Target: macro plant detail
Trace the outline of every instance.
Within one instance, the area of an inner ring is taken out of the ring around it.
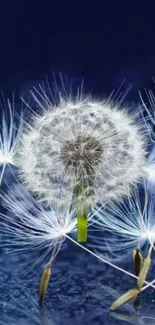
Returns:
[[[42,304],[46,293],[51,274],[52,264],[63,243],[66,238],[70,239],[70,235],[75,233],[77,230],[77,225],[76,210],[72,205],[71,196],[67,201],[59,203],[59,205],[55,202],[54,207],[48,208],[41,203],[37,202],[30,193],[19,184],[11,188],[8,194],[2,193],[1,196],[3,206],[9,211],[13,213],[11,219],[9,215],[0,213],[0,224],[1,234],[3,234],[3,240],[1,240],[1,245],[9,250],[14,251],[20,255],[22,250],[23,255],[29,253],[40,252],[44,249],[44,252],[40,254],[39,260],[34,261],[30,271],[48,260],[45,266],[41,280],[39,298],[39,303]],[[91,216],[88,216],[88,223],[91,222]],[[7,239],[9,236],[9,243]],[[72,240],[76,243],[76,241]]]
[[[123,200],[123,202],[111,205],[107,205],[106,207],[95,208],[93,221],[94,220],[93,226],[94,230],[96,228],[95,234],[90,235],[91,239],[91,244],[88,245],[94,249],[98,253],[110,260],[121,261],[119,260],[125,259],[129,256],[131,256],[133,251],[138,248],[139,249],[143,249],[147,251],[148,246],[155,242],[155,220],[154,216],[155,206],[155,184],[148,181],[144,181],[140,187],[135,189],[132,195],[126,199]]]
[[[94,101],[91,97],[85,98],[64,98],[60,96],[59,104],[55,104],[47,100],[47,96],[43,88],[40,88],[40,92],[34,89],[32,93],[37,105],[41,108],[41,112],[32,114],[30,120],[25,125],[18,149],[18,154],[16,158],[18,162],[18,176],[26,188],[36,194],[40,200],[45,201],[51,205],[53,200],[59,200],[59,187],[63,188],[64,200],[72,193],[77,212],[78,226],[78,242],[87,242],[87,215],[98,202],[104,205],[108,203],[121,201],[124,196],[129,196],[132,191],[134,185],[141,182],[142,178],[148,174],[146,157],[147,149],[147,139],[144,135],[142,123],[137,123],[134,114],[129,114],[125,108],[120,108],[118,104],[113,105],[111,101]]]
[[[0,179],[0,185],[1,185],[3,178],[5,172],[6,166],[10,166],[11,171],[12,171],[11,166],[17,166],[17,162],[15,157],[17,152],[17,145],[21,136],[23,128],[23,115],[24,117],[23,111],[21,111],[20,118],[20,120],[16,118],[16,123],[15,121],[15,117],[14,98],[12,102],[9,99],[5,100],[2,95],[2,101],[0,107],[1,107],[2,115],[2,120],[1,118],[2,123],[0,129],[0,168],[2,165],[2,169]]]
[[[31,106],[29,120],[24,122],[22,114],[18,128],[14,123],[14,114],[9,101],[10,121],[9,127],[4,114],[2,122],[0,142],[0,162],[3,167],[1,177],[2,181],[6,164],[16,165],[17,175],[22,184],[12,188],[9,194],[1,193],[2,205],[13,214],[12,218],[6,214],[0,214],[0,228],[4,238],[3,246],[14,249],[18,252],[40,252],[43,248],[44,252],[31,268],[43,262],[45,266],[40,282],[39,301],[40,306],[42,305],[47,291],[53,267],[53,262],[63,243],[66,238],[103,262],[136,279],[136,287],[131,289],[112,304],[111,310],[114,310],[127,302],[136,298],[140,292],[149,286],[155,288],[154,281],[150,283],[145,280],[151,265],[151,254],[154,249],[155,231],[154,207],[155,188],[154,179],[155,171],[154,147],[148,156],[148,146],[150,139],[153,146],[153,142],[148,124],[153,118],[149,115],[147,121],[136,119],[137,112],[129,113],[126,107],[121,108],[119,104],[110,100],[104,101],[94,100],[90,97],[79,96],[75,98],[59,94],[59,101],[55,102],[49,98],[41,85],[39,92],[35,87],[31,93],[39,111],[35,112]],[[112,260],[118,261],[132,255],[134,250],[135,275],[114,264]],[[88,236],[87,246],[80,245],[86,241]],[[77,233],[77,241],[71,236]],[[10,239],[10,244],[6,239],[8,235]],[[91,251],[88,247],[94,248]]]

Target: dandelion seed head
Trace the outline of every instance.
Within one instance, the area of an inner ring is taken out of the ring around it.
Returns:
[[[75,188],[82,186],[85,195],[89,200],[91,205],[99,201],[104,203],[115,200],[118,201],[125,195],[129,195],[134,185],[141,180],[145,173],[144,168],[146,164],[146,140],[141,129],[141,126],[135,122],[134,117],[128,113],[126,109],[120,109],[119,105],[113,103],[109,101],[102,101],[92,100],[90,96],[86,98],[81,96],[75,99],[70,97],[61,98],[59,104],[55,104],[49,101],[43,88],[39,93],[34,90],[33,93],[37,105],[41,107],[41,113],[32,114],[31,120],[23,132],[18,150],[18,154],[19,178],[27,188],[36,194],[41,198],[47,197],[54,198],[57,193],[57,187],[59,183],[64,189],[64,199],[67,198],[69,192],[73,193]],[[41,105],[43,97],[46,105]],[[49,204],[53,202],[48,201]]]

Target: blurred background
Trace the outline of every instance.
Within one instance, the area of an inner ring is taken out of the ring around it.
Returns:
[[[110,0],[103,4],[103,1],[93,2],[89,2],[85,1],[76,3],[71,1],[60,1],[52,2],[48,0],[41,1],[19,0],[10,1],[6,0],[1,6],[0,17],[0,38],[1,42],[0,59],[0,87],[8,96],[14,89],[18,93],[28,83],[43,80],[46,74],[50,80],[53,71],[57,73],[61,72],[67,74],[69,79],[75,78],[78,84],[82,78],[93,94],[110,94],[113,88],[118,88],[123,80],[132,85],[131,99],[136,95],[137,89],[152,86],[152,82],[151,78],[155,75],[155,23],[154,4],[150,2],[148,6],[144,3],[137,1],[132,1],[128,2],[120,1],[115,2]]]
[[[27,98],[29,88],[48,78],[49,84],[54,82],[53,76],[64,75],[75,90],[84,80],[84,88],[93,95],[101,97],[110,95],[113,90],[117,91],[123,82],[120,92],[124,92],[132,86],[127,96],[127,100],[131,102],[139,101],[138,91],[155,87],[152,79],[155,75],[155,6],[154,2],[126,1],[89,1],[77,2],[71,1],[31,0],[5,0],[0,5],[0,88],[6,97],[10,98],[15,91],[16,110],[19,114],[21,108],[20,97],[23,93]],[[138,316],[129,304],[122,313],[110,314],[109,307],[113,300],[134,284],[132,279],[97,261],[67,242],[64,248],[56,260],[54,271],[47,297],[43,314],[38,309],[37,298],[40,274],[33,272],[27,276],[22,276],[23,264],[27,262],[20,257],[1,254],[0,283],[1,290],[0,305],[0,325],[25,325],[29,324],[54,325],[65,324],[70,325],[130,324],[155,324],[155,314],[154,309],[155,293],[152,289],[146,290],[139,305]],[[152,272],[151,279],[155,277]],[[31,260],[29,256],[29,264]]]

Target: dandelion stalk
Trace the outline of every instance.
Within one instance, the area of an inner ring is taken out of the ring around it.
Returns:
[[[76,201],[77,220],[77,241],[80,242],[86,242],[87,240],[88,222],[87,218],[90,210],[90,206],[87,201],[87,199],[84,194],[84,190],[82,186],[78,185],[77,185],[74,190],[74,194]]]
[[[6,167],[6,163],[5,163],[2,168],[2,171],[0,177],[0,186],[1,186],[3,179]]]
[[[87,229],[88,225],[87,216],[88,214],[86,210],[81,207],[79,209],[78,207],[77,216],[77,224],[78,228],[77,239],[78,242],[87,242]]]

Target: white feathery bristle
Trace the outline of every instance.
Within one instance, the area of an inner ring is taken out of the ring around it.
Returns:
[[[147,177],[148,181],[153,182],[155,183],[155,164],[151,164],[153,165],[148,165],[148,167],[145,167],[146,173],[147,173]]]
[[[102,207],[97,210],[97,207],[94,211],[93,235],[90,236],[91,241],[89,245],[91,247],[95,250],[97,254],[105,257],[111,260],[116,260],[120,261],[128,256],[132,256],[133,250],[137,248],[142,248],[146,244],[150,244],[154,246],[153,244],[155,240],[155,220],[154,216],[155,206],[155,186],[145,180],[144,184],[144,188],[139,190],[136,188],[132,196],[120,204],[109,205],[104,208]]]
[[[133,115],[129,114],[126,108],[122,109],[116,104],[109,101],[104,101],[92,100],[91,97],[86,98],[79,96],[74,99],[69,96],[64,98],[60,96],[59,104],[52,103],[45,92],[41,87],[39,93],[35,88],[32,94],[37,104],[41,109],[41,113],[32,114],[31,121],[25,127],[18,149],[18,155],[17,159],[19,168],[19,178],[27,188],[36,194],[42,199],[48,197],[48,203],[51,204],[54,197],[57,196],[57,187],[64,188],[64,199],[67,199],[69,192],[73,193],[75,188],[81,185],[85,195],[93,206],[97,202],[105,203],[113,201],[119,201],[124,195],[129,195],[134,185],[141,181],[144,174],[144,167],[146,164],[146,140],[141,125],[136,122]]]
[[[154,132],[155,122],[155,98],[154,94],[152,90],[148,90],[147,92],[146,90],[147,101],[148,99],[148,104],[145,103],[142,96],[141,92],[139,93],[143,108],[145,116],[146,117],[143,117],[144,122],[148,131],[148,133],[150,140],[150,144],[152,147],[149,153],[148,159],[147,160],[147,164],[144,168],[145,176],[147,180],[154,183],[155,181],[155,136]]]
[[[14,99],[12,104],[9,99],[4,103],[4,107],[3,108],[3,103],[1,104],[2,112],[2,123],[0,131],[0,165],[8,164],[15,165],[16,167],[16,163],[15,156],[17,152],[17,145],[20,137],[21,137],[23,126],[23,111],[21,111],[21,114],[19,118],[18,124],[15,122]]]
[[[155,183],[155,144],[152,144],[152,148],[149,154],[147,161],[147,165],[145,167],[146,174],[146,178],[147,178],[149,182],[151,182]]]
[[[35,200],[32,195],[19,185],[20,186],[13,186],[9,193],[1,195],[2,199],[2,203],[5,208],[13,214],[10,215],[0,213],[0,227],[3,238],[1,242],[1,246],[7,246],[11,251],[24,252],[39,252],[44,248],[44,259],[49,253],[51,258],[53,250],[58,252],[64,239],[66,234],[70,234],[76,231],[77,227],[77,219],[75,210],[72,205],[71,197],[65,202],[60,198],[59,206],[55,201],[55,205],[50,208],[46,207]],[[7,241],[9,236],[9,242]]]

